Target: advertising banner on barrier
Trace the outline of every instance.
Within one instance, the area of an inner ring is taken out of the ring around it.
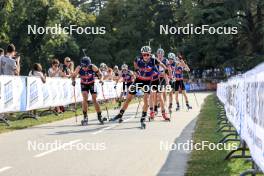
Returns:
[[[26,83],[26,77],[10,76],[0,76],[0,113],[7,112],[14,112],[25,111],[26,109]]]
[[[239,133],[241,137],[247,144],[250,150],[251,155],[257,165],[264,171],[264,116],[263,118],[264,110],[264,64],[258,66],[252,70],[246,73],[242,76],[231,78],[227,82],[223,83],[219,83],[217,86],[217,95],[220,100],[225,106],[226,114],[229,120],[233,125]]]
[[[71,79],[55,78],[51,78],[47,77],[45,83],[38,77],[31,77],[9,76],[0,76],[0,113],[13,112],[19,112],[45,108],[60,106],[62,106],[74,103],[75,101],[74,94],[76,97],[76,102],[81,102],[83,99],[81,90],[80,79],[76,79],[76,86],[73,88]],[[103,87],[97,79],[95,82],[95,88],[97,92],[97,99],[100,100],[109,99],[117,97],[121,95],[122,89],[122,83],[117,84],[113,81],[104,81]],[[89,93],[88,100],[90,101],[93,99]]]
[[[40,78],[36,77],[27,77],[27,94],[26,110],[31,110],[45,108],[60,106],[71,104],[75,102],[74,97],[74,92],[76,96],[76,102],[80,102],[83,100],[81,90],[80,79],[76,79],[76,85],[74,90],[71,79],[53,78],[47,78],[45,83],[42,82]],[[95,84],[95,89],[97,93],[97,100],[104,100],[105,95],[105,99],[109,99],[114,98],[120,95],[122,90],[122,83],[117,84],[113,81],[104,81],[103,87],[96,79]],[[90,102],[92,99],[91,94],[89,94],[88,99]],[[116,84],[116,89],[114,88]]]

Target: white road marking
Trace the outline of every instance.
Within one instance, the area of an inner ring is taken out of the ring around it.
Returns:
[[[118,124],[120,123],[116,124],[115,124],[102,129],[91,134],[95,135],[101,133],[105,131],[116,127],[122,124],[123,123]],[[132,119],[132,117],[129,118],[124,120],[123,122],[126,122]]]
[[[10,169],[13,167],[10,166],[5,166],[7,167],[0,168],[0,173]]]
[[[71,141],[67,143],[65,143],[62,145],[56,148],[54,148],[45,152],[35,155],[34,158],[37,158],[42,157],[46,155],[59,150],[67,146],[72,145],[72,144],[77,143],[83,140],[79,139],[76,139],[78,140]]]

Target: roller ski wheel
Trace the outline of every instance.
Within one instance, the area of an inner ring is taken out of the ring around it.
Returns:
[[[146,128],[145,118],[142,118],[140,122],[141,123],[141,127],[139,128],[143,129],[147,129]]]
[[[81,121],[81,125],[83,126],[87,126],[88,124],[88,118],[87,117],[85,118]]]
[[[121,118],[117,121],[120,123],[124,122],[123,121],[123,119]]]

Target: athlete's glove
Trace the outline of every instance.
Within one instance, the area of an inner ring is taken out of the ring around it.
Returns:
[[[165,69],[165,74],[169,74],[169,73],[168,69]]]
[[[99,82],[103,87],[104,83],[101,79]]]
[[[115,84],[114,89],[118,88],[117,87],[117,84]]]
[[[76,81],[74,79],[72,82],[72,86],[75,86],[76,85]]]

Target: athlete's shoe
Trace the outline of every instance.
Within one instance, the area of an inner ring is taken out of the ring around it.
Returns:
[[[150,118],[152,121],[155,117],[155,113],[156,112],[152,111],[150,113]]]
[[[170,118],[166,116],[168,115],[164,112],[162,114],[163,119],[167,121],[170,121]]]
[[[122,121],[122,116],[123,115],[119,114],[113,118],[112,118],[108,121],[114,121],[119,120],[119,123],[123,122]]]
[[[193,108],[187,103],[186,102],[186,106],[188,110]]]

